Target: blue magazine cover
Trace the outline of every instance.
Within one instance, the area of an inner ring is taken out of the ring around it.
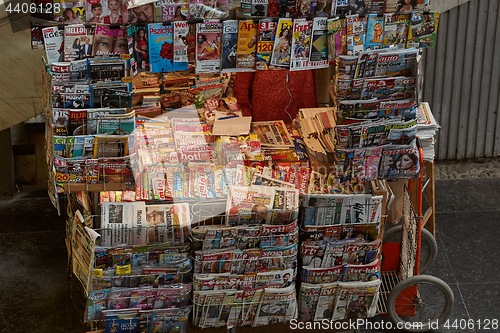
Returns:
[[[168,72],[185,70],[181,63],[174,63],[174,56],[173,33],[174,30],[173,25],[163,25],[163,23],[153,23],[148,25],[148,42],[149,56],[151,72],[155,73],[160,72]]]

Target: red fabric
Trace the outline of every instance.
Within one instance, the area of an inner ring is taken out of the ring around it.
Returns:
[[[288,123],[295,118],[300,108],[312,108],[317,106],[314,77],[313,70],[292,72],[283,70],[284,71],[275,71],[258,71],[254,73],[237,73],[235,78],[234,87],[234,94],[238,101],[239,106],[247,115],[249,110],[253,121],[260,121],[283,120]]]

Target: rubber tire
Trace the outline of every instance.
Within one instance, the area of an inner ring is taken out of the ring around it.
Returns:
[[[392,322],[397,325],[398,322],[404,323],[408,322],[398,316],[395,309],[395,303],[400,293],[409,286],[416,285],[423,282],[433,284],[442,290],[446,298],[445,306],[439,317],[433,319],[438,319],[439,323],[443,324],[450,316],[454,306],[454,294],[450,287],[442,280],[436,277],[429,275],[419,275],[410,277],[403,280],[396,284],[390,292],[387,301],[387,308],[389,317]],[[426,332],[430,330],[429,323],[428,323],[421,328],[404,329],[409,332]]]
[[[427,258],[420,258],[419,274],[423,274],[432,266],[435,261],[437,257],[438,251],[438,247],[437,242],[434,236],[426,229],[422,227],[421,238],[421,248],[425,242],[428,246],[429,253]],[[401,238],[402,225],[398,225],[388,229],[384,232],[383,243],[388,241],[395,236],[399,234],[399,243]]]

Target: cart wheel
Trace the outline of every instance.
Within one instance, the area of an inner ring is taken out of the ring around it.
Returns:
[[[420,259],[419,274],[423,274],[432,266],[435,261],[437,257],[438,251],[438,247],[437,242],[434,236],[427,229],[423,228],[421,235],[421,249],[420,247],[421,254]],[[401,232],[403,226],[400,225],[390,228],[385,231],[383,239],[383,243],[388,242],[401,242]]]
[[[433,325],[443,324],[449,317],[454,305],[454,295],[450,287],[443,281],[436,277],[428,275],[418,275],[403,280],[396,284],[389,294],[387,302],[387,308],[390,319],[401,329],[410,332],[426,332],[437,327]]]

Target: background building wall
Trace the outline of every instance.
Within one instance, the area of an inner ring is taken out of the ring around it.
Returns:
[[[425,69],[423,98],[430,103],[433,112],[441,127],[437,139],[437,160],[454,160],[496,157],[500,155],[500,118],[498,114],[500,107],[500,51],[500,0],[471,0],[442,13],[438,31],[437,47],[424,52]]]

